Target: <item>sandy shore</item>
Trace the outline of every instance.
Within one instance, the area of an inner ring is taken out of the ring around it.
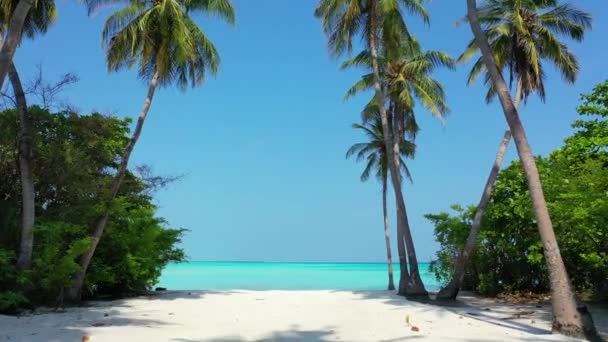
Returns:
[[[413,339],[440,341],[570,341],[566,337],[550,334],[550,306],[502,304],[469,296],[463,296],[458,303],[448,306],[440,306],[409,301],[385,291],[355,292],[345,291],[246,291],[200,292],[192,291],[167,293],[155,296],[108,302],[95,302],[86,307],[68,309],[61,313],[40,313],[18,317],[0,316],[0,341],[55,342],[81,341],[82,335],[91,335],[91,342],[145,341],[204,342],[279,341],[283,342],[304,341],[316,342],[329,341],[376,341],[395,342]],[[604,332],[608,326],[608,309],[593,308],[594,318]],[[411,324],[420,331],[413,331],[405,322],[409,314]]]

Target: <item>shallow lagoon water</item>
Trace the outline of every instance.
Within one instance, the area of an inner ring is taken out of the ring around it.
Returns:
[[[387,265],[382,263],[294,263],[272,262],[189,262],[169,264],[163,271],[157,286],[164,287],[173,290],[233,290],[237,289],[260,290],[385,290],[387,285]],[[421,263],[419,266],[423,282],[428,290],[438,290],[440,285],[429,270],[430,263]],[[396,286],[399,278],[398,264],[394,264]]]

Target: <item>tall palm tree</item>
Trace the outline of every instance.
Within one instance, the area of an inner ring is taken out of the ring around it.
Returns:
[[[102,40],[106,48],[107,65],[110,72],[138,65],[138,75],[149,82],[148,91],[133,134],[123,154],[122,159],[113,178],[111,186],[105,202],[108,207],[95,223],[89,250],[80,258],[80,270],[74,275],[71,287],[68,292],[68,301],[79,301],[87,269],[107,223],[110,214],[109,205],[117,195],[126,172],[130,156],[139,138],[157,86],[168,86],[174,84],[185,90],[189,84],[193,87],[202,85],[208,70],[215,76],[219,62],[219,56],[213,44],[195,22],[190,18],[189,14],[198,12],[218,16],[234,25],[235,17],[233,6],[229,0],[157,0],[152,2],[134,2],[111,15],[105,22]],[[92,9],[102,3],[91,3]]]
[[[442,52],[434,51],[423,51],[419,43],[412,37],[398,45],[383,48],[383,55],[378,60],[380,67],[380,75],[387,94],[389,124],[393,140],[392,150],[399,155],[401,143],[408,131],[412,131],[412,125],[416,126],[414,110],[416,99],[433,114],[442,120],[449,110],[446,104],[444,89],[438,81],[429,76],[436,68],[442,66],[450,68],[454,68],[454,62],[450,56]],[[405,228],[399,236],[398,243],[399,252],[406,250],[409,263],[409,275],[405,263],[401,263],[402,276],[399,289],[399,294],[407,294],[409,288],[424,288],[419,272],[417,259],[407,217],[407,213],[402,193],[400,193],[401,205],[398,200],[398,209],[402,214]],[[373,87],[373,74],[365,74],[346,94],[346,99],[362,91],[368,90]],[[371,53],[364,51],[355,57],[343,63],[342,67],[346,68],[356,66],[368,68],[372,65]],[[399,167],[401,161],[397,159],[393,162]],[[399,246],[404,241],[405,249]]]
[[[537,93],[541,100],[545,101],[545,90],[544,81],[545,77],[543,61],[553,64],[561,74],[563,79],[569,83],[575,83],[579,70],[577,58],[557,36],[565,36],[576,41],[581,41],[584,37],[585,30],[591,28],[591,15],[566,4],[559,4],[555,1],[508,1],[490,0],[478,9],[478,16],[493,52],[494,58],[500,71],[507,74],[511,84],[516,83],[514,99],[515,109],[519,109],[520,100],[526,101],[531,94]],[[462,284],[466,268],[475,247],[484,214],[505,153],[511,138],[511,130],[507,129],[502,139],[479,202],[466,243],[456,262],[452,279],[437,295],[437,299],[455,299]],[[468,78],[469,84],[483,74],[488,90],[486,101],[491,101],[496,95],[496,91],[492,84],[481,56],[474,64]],[[478,46],[474,38],[458,60],[467,61],[479,52]]]
[[[385,242],[387,254],[388,278],[388,290],[395,290],[392,261],[392,256],[390,238],[390,232],[387,203],[388,163],[388,154],[385,147],[381,122],[379,115],[375,115],[371,120],[364,117],[363,124],[353,124],[353,128],[363,131],[368,138],[368,142],[354,144],[347,150],[346,157],[348,158],[356,154],[356,161],[366,160],[366,165],[360,177],[362,182],[367,181],[373,172],[382,185],[382,199],[384,230]],[[415,145],[411,140],[405,139],[401,139],[400,156],[400,164],[404,175],[411,181],[411,175],[403,158],[413,158],[415,154]],[[410,136],[415,136],[415,132],[411,132]]]
[[[370,54],[373,86],[380,116],[387,151],[389,151],[388,165],[397,205],[397,223],[399,240],[410,231],[406,226],[405,205],[401,190],[400,171],[396,162],[399,158],[399,154],[394,149],[394,138],[389,126],[389,121],[385,105],[386,103],[378,60],[378,52],[387,41],[387,37],[391,38],[391,45],[409,36],[407,26],[404,20],[402,8],[421,17],[428,23],[428,14],[422,4],[422,0],[320,0],[314,15],[322,20],[323,29],[328,37],[328,46],[331,53],[337,56],[351,52],[353,38],[360,36]],[[405,280],[407,284],[406,294],[414,296],[426,296],[427,293],[418,274],[416,281],[403,278],[408,275],[404,271],[405,261],[400,252],[401,281]],[[410,254],[415,252],[412,248]]]
[[[467,0],[467,15],[470,26],[480,50],[484,64],[493,87],[500,101],[507,123],[511,130],[524,171],[531,197],[535,216],[544,250],[545,259],[549,273],[553,311],[553,331],[576,337],[585,337],[591,340],[600,340],[589,311],[582,305],[578,307],[563,260],[561,256],[546,203],[536,163],[523,126],[510,95],[509,89],[494,58],[492,49],[484,32],[479,22],[475,0]]]
[[[12,61],[9,62],[8,74],[19,115],[18,151],[22,198],[22,213],[19,254],[16,267],[21,270],[29,269],[31,265],[34,240],[35,206],[35,194],[34,177],[32,171],[32,151],[30,123],[26,97],[17,69]],[[19,37],[24,35],[29,38],[33,38],[38,34],[44,34],[56,18],[56,8],[53,0],[38,0],[25,18],[22,32]],[[9,24],[12,16],[18,6],[18,1],[6,1],[0,8],[0,36],[9,29]],[[0,37],[0,45],[3,41]]]

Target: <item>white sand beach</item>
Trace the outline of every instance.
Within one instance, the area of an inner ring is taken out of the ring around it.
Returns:
[[[144,341],[205,342],[278,341],[282,342],[303,341],[317,342],[332,341],[376,341],[395,342],[413,339],[435,341],[571,341],[567,337],[550,334],[550,305],[517,305],[500,303],[471,296],[462,296],[458,302],[448,306],[441,306],[410,301],[385,291],[352,292],[348,291],[223,291],[219,292],[181,291],[145,297],[115,301],[93,302],[84,307],[70,308],[58,313],[49,312],[32,314],[19,317],[0,316],[0,341],[55,342],[81,341],[84,335],[90,336],[90,342]],[[608,309],[592,308],[598,326],[605,333],[608,326]],[[417,332],[405,323],[409,314],[411,325],[418,328]]]

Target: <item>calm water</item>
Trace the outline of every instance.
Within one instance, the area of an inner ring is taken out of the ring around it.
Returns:
[[[241,262],[191,262],[169,264],[163,272],[158,285],[173,290],[216,290],[239,289],[262,290],[274,289],[293,290],[318,289],[368,290],[381,290],[386,289],[387,281],[387,264],[375,263],[273,263],[253,262],[249,263]],[[440,287],[433,274],[429,272],[429,263],[420,263],[420,269],[422,278],[428,290],[436,290]],[[397,285],[399,274],[398,270],[395,275],[395,280]]]

